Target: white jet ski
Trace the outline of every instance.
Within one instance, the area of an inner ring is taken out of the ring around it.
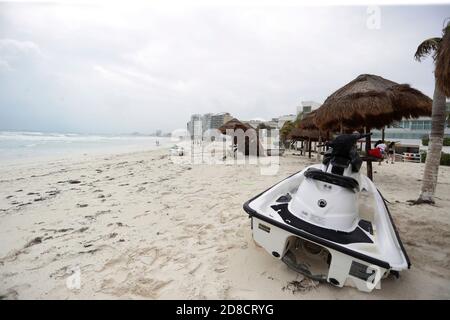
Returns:
[[[312,165],[282,181],[248,201],[244,205],[244,210],[250,215],[254,241],[275,257],[280,259],[292,269],[318,281],[327,282],[339,287],[345,286],[353,286],[362,291],[369,292],[376,288],[380,289],[380,280],[392,274],[398,277],[400,271],[410,268],[410,263],[384,199],[371,180],[359,172],[362,162],[356,150],[356,141],[368,135],[351,134],[339,136],[327,145],[331,148],[326,153],[322,164]]]

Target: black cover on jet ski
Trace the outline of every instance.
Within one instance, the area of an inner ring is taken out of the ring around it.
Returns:
[[[304,173],[305,177],[336,185],[356,191],[358,190],[359,186],[358,181],[353,178],[336,174],[325,172],[319,169],[314,168],[310,168]]]
[[[351,134],[344,134],[337,136],[333,141],[325,143],[330,149],[324,154],[323,164],[327,165],[331,160],[334,167],[336,167],[335,169],[341,168],[340,172],[334,172],[342,175],[344,168],[351,162],[352,170],[353,172],[357,172],[361,169],[362,161],[356,149],[355,144],[358,139],[362,137],[361,135]]]

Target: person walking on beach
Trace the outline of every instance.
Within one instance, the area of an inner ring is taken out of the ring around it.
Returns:
[[[388,154],[386,163],[389,163],[389,160],[391,160],[391,164],[394,164],[395,162],[395,142],[390,142],[388,146]]]
[[[232,150],[234,159],[238,158],[237,157],[237,152],[238,148],[237,144],[233,144],[232,146]]]
[[[383,140],[378,140],[375,144],[375,148],[377,148],[379,149],[382,156],[382,158],[379,162],[379,164],[380,166],[383,160],[386,156],[385,153],[385,149],[386,151],[387,147]]]
[[[231,148],[232,154],[233,154],[233,158],[236,159],[237,157],[238,145],[238,141],[236,136],[234,136],[233,141]]]

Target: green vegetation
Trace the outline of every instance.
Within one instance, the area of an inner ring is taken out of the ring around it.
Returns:
[[[424,136],[423,138],[422,136],[422,145],[427,146],[428,146],[429,142],[429,138],[428,136]],[[450,146],[450,137],[444,137],[443,142],[443,146]]]
[[[286,138],[288,135],[292,130],[295,126],[295,123],[291,121],[286,121],[283,126],[280,130],[280,132],[281,140],[284,141],[286,140]]]
[[[450,154],[442,152],[441,155],[440,161],[440,165],[449,166],[450,166]],[[421,161],[423,164],[426,160],[427,152],[425,151],[423,152],[422,153],[422,157]]]
[[[286,121],[283,126],[280,130],[281,141],[285,142],[286,139],[289,134],[294,128],[298,127],[303,115],[303,113],[299,113],[294,121]]]
[[[297,115],[296,119],[293,124],[294,124],[294,127],[297,127],[298,126],[300,122],[303,117],[303,112],[301,112]]]

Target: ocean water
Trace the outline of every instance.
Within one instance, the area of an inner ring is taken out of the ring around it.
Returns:
[[[18,132],[0,131],[0,163],[7,163],[19,161],[32,161],[38,159],[53,159],[84,155],[96,155],[151,150],[161,148],[171,144],[171,139],[166,137],[157,137],[138,135],[96,135],[30,132]],[[159,146],[156,145],[156,141],[159,141]]]

